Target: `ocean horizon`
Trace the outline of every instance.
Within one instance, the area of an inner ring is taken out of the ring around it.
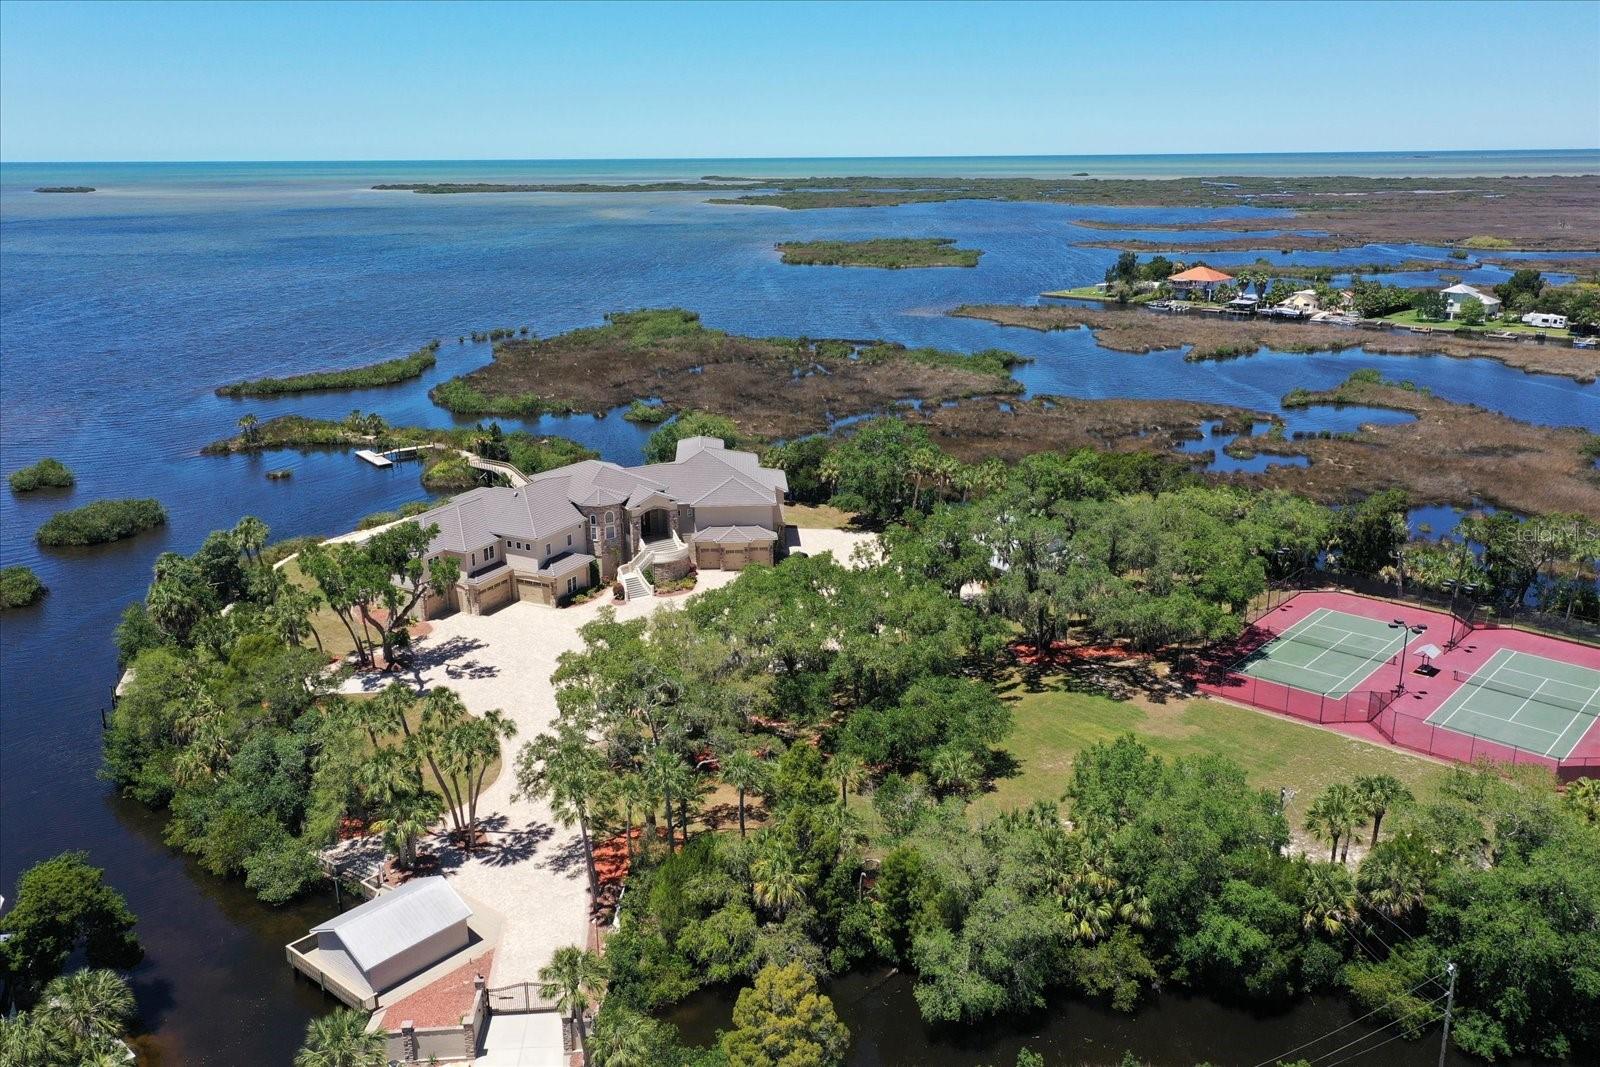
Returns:
[[[171,182],[244,182],[279,179],[370,183],[415,180],[440,181],[627,182],[701,179],[710,175],[757,178],[859,175],[1132,179],[1137,178],[1350,176],[1365,177],[1502,177],[1600,174],[1600,147],[1574,149],[1069,155],[845,156],[552,159],[166,161],[0,161],[0,185],[81,184],[88,178],[111,185]]]

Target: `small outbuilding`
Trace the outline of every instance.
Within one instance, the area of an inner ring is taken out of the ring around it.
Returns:
[[[1492,317],[1500,314],[1502,303],[1498,297],[1466,284],[1456,284],[1440,291],[1447,301],[1447,317],[1452,320],[1458,318],[1463,304],[1470,299],[1475,299],[1483,303],[1486,317]]]

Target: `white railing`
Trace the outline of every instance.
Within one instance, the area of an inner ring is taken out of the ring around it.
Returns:
[[[656,565],[680,561],[688,556],[690,547],[673,532],[669,537],[645,544],[628,563],[622,565],[618,571],[618,579],[623,582],[626,598],[631,599],[636,595],[651,595],[655,589],[643,575],[646,570]],[[643,587],[643,591],[636,594],[634,590],[635,585]]]

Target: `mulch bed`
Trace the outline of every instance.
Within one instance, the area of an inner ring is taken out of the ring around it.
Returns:
[[[1102,662],[1106,663],[1135,662],[1144,663],[1156,658],[1148,653],[1138,652],[1124,647],[1080,645],[1064,641],[1056,641],[1041,655],[1035,646],[1022,642],[1013,643],[1010,648],[1018,662],[1027,666],[1062,666],[1077,662]]]

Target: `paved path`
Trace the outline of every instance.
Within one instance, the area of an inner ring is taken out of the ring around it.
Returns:
[[[588,884],[576,830],[559,824],[544,801],[514,800],[514,758],[521,745],[547,729],[557,714],[554,690],[549,681],[561,653],[582,647],[578,630],[610,603],[624,620],[679,607],[687,597],[645,598],[617,605],[608,597],[562,610],[520,601],[487,616],[458,614],[433,622],[433,632],[416,647],[414,670],[403,677],[422,688],[450,686],[474,714],[499,707],[518,726],[518,733],[505,743],[500,774],[479,800],[480,819],[488,830],[489,847],[467,859],[438,833],[425,844],[464,895],[498,912],[504,921],[489,980],[491,987],[533,980],[559,946],[587,944]],[[827,530],[801,530],[799,548],[814,554],[832,550],[842,561],[866,535]],[[736,572],[701,570],[697,590],[716,589],[736,579]],[[349,679],[344,691],[360,692],[389,681],[368,675]],[[362,852],[361,842],[351,842],[343,851]]]

